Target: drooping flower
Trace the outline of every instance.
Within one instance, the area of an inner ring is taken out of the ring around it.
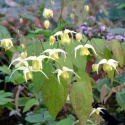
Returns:
[[[93,108],[93,111],[90,113],[89,118],[93,113],[97,113],[95,114],[98,115],[100,114],[100,112],[104,114],[105,113],[101,110],[106,108],[97,107],[99,108]]]
[[[88,48],[92,49],[95,54],[97,55],[96,51],[95,50],[92,45],[88,44],[84,44],[86,45],[79,45],[76,47],[75,47],[74,51],[75,49],[75,59],[76,57],[77,50],[81,48],[80,55],[82,56],[86,55],[90,55],[90,53],[88,49]]]
[[[64,44],[65,44],[65,43],[69,45],[71,41],[71,39],[69,37],[68,32],[69,34],[70,32],[73,39],[73,34],[71,33],[76,33],[76,32],[66,29],[62,32],[63,31],[59,31],[53,35],[56,36],[57,36],[57,40],[58,40],[58,36],[62,37],[61,38],[61,43]]]
[[[54,49],[56,48],[52,49],[48,49],[43,52],[43,53],[47,53],[45,52],[49,53],[49,57],[54,58],[56,60],[60,59],[59,58],[58,52],[60,52],[64,54],[66,60],[66,54],[67,54],[64,50],[60,49]]]
[[[66,67],[62,67],[62,71],[61,69],[57,69],[52,73],[58,73],[58,75],[57,75],[59,83],[60,83],[60,76],[65,79],[68,79],[69,78],[69,74],[66,72],[71,72],[75,74],[76,76],[80,78],[73,70]]]
[[[14,72],[18,70],[22,70],[24,75],[24,77],[26,81],[26,82],[31,79],[32,79],[32,72],[40,72],[47,78],[48,78],[45,73],[41,70],[33,70],[32,66],[25,67],[27,66],[24,66],[20,67],[16,69],[11,73],[10,78],[11,78]]]
[[[118,73],[117,69],[116,69],[118,65],[118,61],[117,61],[113,59],[105,60],[107,59],[102,59],[97,65],[97,71],[96,69],[98,75],[98,73],[99,65],[103,64],[103,70],[109,72],[107,71],[112,71],[114,68],[117,72]]]
[[[6,50],[10,49],[13,45],[12,40],[9,38],[5,39],[2,39],[1,42],[1,47],[5,48],[5,50]]]
[[[43,16],[48,19],[49,17],[53,17],[53,11],[50,9],[45,8],[43,12]]]
[[[30,56],[21,61],[18,65],[21,65],[19,64],[25,62],[23,61],[27,62],[28,60],[32,60],[32,69],[35,70],[42,70],[43,69],[42,62],[45,58],[53,59],[53,60],[55,59],[45,55],[39,55],[41,56],[36,57],[38,56]]]
[[[10,65],[9,64],[9,69],[13,63],[17,61],[20,63],[17,63],[16,67],[15,65],[16,68],[24,65],[27,66],[28,66],[28,63],[25,61],[22,62],[22,60],[24,60],[27,56],[27,52],[22,52],[20,55],[20,57],[12,61]]]

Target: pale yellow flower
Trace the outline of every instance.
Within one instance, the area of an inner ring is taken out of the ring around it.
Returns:
[[[13,45],[12,40],[9,38],[5,39],[2,39],[1,42],[1,47],[5,48],[5,50],[6,50],[10,49]]]
[[[57,69],[52,73],[58,73],[58,75],[57,75],[59,83],[60,83],[60,76],[65,79],[68,79],[69,78],[69,74],[66,72],[71,72],[75,74],[76,76],[80,78],[73,70],[74,69],[70,69],[66,67],[62,67],[62,71],[61,69]]]
[[[43,12],[43,16],[48,19],[49,17],[53,17],[53,11],[50,9],[45,8]]]
[[[89,118],[93,113],[97,113],[95,114],[98,115],[100,114],[100,112],[104,114],[102,110],[102,109],[106,109],[104,108],[99,107],[97,108],[93,108],[93,111],[90,113]]]
[[[93,46],[89,44],[84,44],[86,45],[79,45],[76,47],[75,47],[74,51],[75,49],[75,59],[76,57],[77,50],[81,48],[80,55],[82,56],[86,55],[90,55],[90,53],[88,49],[88,48],[92,49],[95,54],[97,55],[97,54]]]
[[[70,32],[73,39],[73,34],[71,33],[76,33],[76,32],[66,29],[62,32],[63,31],[59,31],[53,35],[56,36],[57,36],[57,40],[58,40],[58,36],[62,37],[61,38],[61,43],[64,44],[66,43],[68,46],[70,44],[71,40],[69,37],[68,32],[69,34]]]
[[[58,52],[60,52],[64,54],[66,60],[66,54],[67,54],[64,50],[60,49],[48,49],[43,52],[44,53],[49,53],[49,57],[54,58],[56,60],[60,59],[59,58]]]
[[[41,70],[33,70],[32,66],[27,66],[29,67],[23,66],[21,67],[20,67],[16,69],[11,73],[10,78],[11,78],[14,72],[18,70],[22,70],[24,75],[24,77],[26,81],[26,82],[30,79],[32,79],[32,72],[40,72],[47,78],[48,78],[45,73]]]
[[[19,62],[16,64],[16,66],[15,66],[17,68],[17,67],[23,66],[23,65],[28,66],[28,64],[27,61],[25,61],[24,59],[27,57],[27,52],[23,52],[20,54],[20,57],[15,59],[16,59],[11,62],[11,64],[9,65],[9,68],[11,67],[12,64],[15,62]],[[24,60],[24,61],[23,60]]]
[[[21,63],[25,62],[29,63],[26,61],[31,60],[32,60],[32,69],[35,70],[42,70],[43,69],[42,62],[45,58],[52,59],[54,60],[55,59],[45,55],[39,55],[41,56],[36,57],[38,56],[30,56],[21,61],[18,65]]]
[[[98,73],[99,65],[101,64],[105,64],[103,66],[103,70],[109,72],[107,71],[112,71],[114,68],[117,72],[118,73],[117,69],[116,69],[118,65],[118,61],[117,61],[113,59],[105,60],[107,59],[103,59],[100,61],[99,62],[97,65],[98,65],[97,71],[97,75]]]

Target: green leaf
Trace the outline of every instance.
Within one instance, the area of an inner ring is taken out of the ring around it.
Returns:
[[[0,26],[0,40],[6,38],[11,38],[11,36],[9,32],[6,27],[5,27],[1,25]]]
[[[42,90],[43,98],[48,109],[52,117],[53,118],[57,117],[56,116],[63,107],[65,103],[66,97],[67,99],[68,91],[69,89],[67,84],[66,81],[62,80],[61,79],[61,83],[58,82],[57,78],[53,77],[55,76],[50,76],[48,80],[45,81],[42,87]]]
[[[91,111],[93,99],[91,84],[91,83],[90,79],[88,75],[85,71],[79,70],[78,74],[81,78],[81,80],[77,81],[79,82],[73,84],[70,91],[70,98],[71,104],[79,120],[81,125],[85,125],[87,121],[87,119]]]
[[[73,125],[74,121],[70,119],[66,118],[68,119],[64,119],[58,122],[56,125]]]
[[[37,56],[40,55],[40,54],[42,50],[41,44],[40,41],[30,41],[28,46],[26,47],[27,51],[27,56],[31,56],[33,53]]]
[[[38,100],[34,98],[30,99],[27,101],[23,110],[23,113],[29,110],[32,106],[38,102]]]
[[[42,85],[44,82],[46,78],[41,72],[34,72],[33,79],[33,83],[36,91],[38,94],[41,89]],[[51,63],[45,61],[44,63],[43,61],[43,70],[42,70],[48,77],[52,72],[52,68],[53,68]]]
[[[121,74],[114,79],[116,80],[122,84],[125,82],[125,74]]]
[[[5,79],[6,82],[11,82],[15,84],[13,85],[18,85],[19,83],[23,83],[25,81],[22,75],[22,74],[17,71],[16,70],[16,74],[15,72],[11,78],[9,77],[11,76],[6,76]]]
[[[0,105],[3,105],[8,103],[9,102],[13,101],[13,99],[9,98],[6,97],[11,96],[14,94],[10,92],[4,92],[2,89],[0,92]]]
[[[47,38],[49,38],[51,34],[51,31],[49,30],[36,29],[35,31],[30,31],[30,33],[38,35],[36,34],[42,34]]]
[[[114,40],[111,41],[111,49],[116,59],[119,63],[122,68],[123,66],[123,52],[121,47],[118,41],[114,39]]]
[[[109,80],[110,78],[111,84],[113,84],[114,74],[114,70],[107,72],[108,76]]]
[[[44,120],[45,118],[48,122],[50,120],[54,120],[49,112],[50,111],[45,111],[44,114]]]
[[[124,9],[125,8],[125,4],[122,4],[118,6],[117,9]]]
[[[121,91],[121,92],[116,93],[116,98],[117,102],[119,105],[120,106],[123,108],[125,108],[125,91]]]
[[[35,34],[31,33],[30,33],[25,37],[28,38],[32,38],[36,36]]]
[[[86,68],[87,56],[80,56],[80,48],[77,52],[76,57],[75,59],[75,51],[74,50],[76,46],[77,48],[77,46],[82,44],[78,42],[73,42],[75,43],[70,43],[70,45],[67,45],[65,49],[68,54],[69,59],[71,60],[74,65],[78,68],[80,68],[84,70]]]
[[[108,59],[106,60],[112,59],[113,55],[111,54],[111,50],[107,47],[105,47],[104,50],[103,58]]]
[[[96,38],[98,39],[94,38],[92,40],[91,38],[91,43],[93,46],[97,53],[102,54],[104,53],[104,39],[100,39]]]
[[[104,5],[101,5],[100,7],[106,16],[109,16],[109,12],[105,9]]]
[[[11,70],[5,65],[1,66],[0,67],[0,71],[1,71],[6,74],[10,75],[11,74]]]
[[[111,87],[111,84],[108,78],[103,78],[105,79],[100,79],[98,83],[97,84],[98,87],[97,88],[98,91],[101,92],[102,88],[106,83],[108,87],[107,91],[109,92]]]
[[[113,29],[108,29],[107,31],[114,34],[124,34],[125,32],[125,28],[111,28]]]
[[[123,62],[125,66],[125,44],[122,44],[121,47],[122,47],[123,55]]]
[[[19,99],[19,103],[18,101],[19,105],[20,106],[25,106],[27,101],[28,101],[28,98],[24,97],[20,98]]]
[[[45,120],[41,114],[34,114],[32,115],[31,115],[25,118],[25,120],[31,123],[41,123],[45,122]]]

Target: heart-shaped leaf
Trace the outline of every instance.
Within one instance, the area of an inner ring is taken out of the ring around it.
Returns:
[[[42,87],[42,92],[44,100],[49,111],[53,118],[57,117],[56,116],[63,107],[65,103],[65,101],[67,97],[69,88],[66,82],[67,81],[65,81],[61,79],[61,83],[58,82],[57,78],[53,77],[55,76],[50,76],[48,80],[45,81]]]

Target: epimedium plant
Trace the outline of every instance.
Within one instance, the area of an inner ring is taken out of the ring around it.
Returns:
[[[90,73],[87,72],[87,63],[90,61],[94,63],[93,57],[95,57],[99,62],[95,64],[91,65],[92,69],[98,73],[100,72],[100,65],[103,65],[103,69],[107,74],[112,83],[115,75],[120,73],[117,69],[119,66],[122,67],[124,62],[123,57],[123,51],[121,46],[117,40],[113,40],[104,47],[104,44],[108,42],[102,39],[97,39],[95,38],[91,39],[87,38],[84,34],[67,29],[61,31],[64,25],[59,24],[59,26],[53,31],[48,30],[50,23],[49,18],[53,16],[53,10],[45,8],[43,12],[43,16],[48,20],[45,20],[44,25],[47,30],[37,29],[30,31],[30,35],[36,36],[42,33],[46,37],[47,41],[42,43],[40,39],[40,44],[32,45],[37,47],[38,51],[33,52],[34,47],[22,45],[20,56],[11,62],[9,66],[10,71],[11,65],[17,62],[13,71],[9,73],[10,77],[10,80],[16,81],[19,86],[15,97],[15,106],[18,113],[20,112],[19,108],[20,104],[19,103],[20,99],[19,95],[23,88],[20,86],[23,86],[31,92],[31,96],[28,97],[25,101],[24,107],[22,112],[24,113],[28,111],[33,105],[37,104],[37,106],[44,101],[49,112],[46,113],[50,113],[52,118],[54,119],[63,107],[68,97],[71,104],[81,125],[87,124],[87,120],[92,113],[96,112],[98,115],[102,108],[96,109],[95,108],[91,114],[92,108],[92,103],[94,102],[92,88],[93,79],[91,78]],[[1,39],[1,47],[5,48],[5,50],[12,50],[13,45],[12,40],[8,38],[9,39]],[[32,115],[31,118],[29,117],[26,118],[27,121],[33,121],[30,119],[40,118],[39,114],[36,116]],[[24,80],[18,81],[15,74],[20,74],[19,77]],[[38,123],[46,122],[42,119],[37,121]],[[88,6],[86,6],[84,10],[89,11]],[[70,124],[74,124],[68,118]],[[30,88],[30,84],[34,86]],[[9,92],[8,96],[12,95]],[[2,90],[0,94],[3,94]],[[9,102],[14,100],[8,100]],[[16,50],[16,46],[14,49]],[[99,46],[99,48],[96,47]]]

